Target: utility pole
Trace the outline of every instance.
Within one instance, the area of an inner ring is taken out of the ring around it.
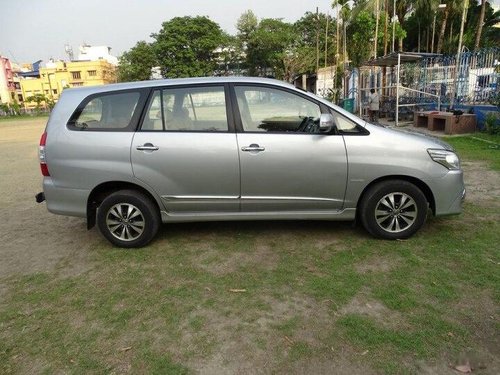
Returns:
[[[456,58],[456,62],[455,87],[455,93],[452,94],[453,96],[451,100],[451,107],[454,108],[455,96],[459,97],[458,96],[459,92],[460,80],[460,63],[462,44],[463,39],[464,27],[467,15],[468,6],[469,4],[469,0],[465,0],[462,11],[462,15],[460,31],[458,48]]]
[[[325,69],[327,67],[327,63],[328,57],[327,59],[328,41],[328,37],[329,19],[329,14],[327,14],[326,26],[325,37],[325,52],[324,65]]]
[[[316,72],[318,72],[319,68],[319,9],[317,6],[316,11]]]
[[[392,21],[393,25],[392,36],[392,48],[391,52],[394,52],[395,50],[395,28],[396,10],[396,0],[394,0],[393,3],[393,14]]]

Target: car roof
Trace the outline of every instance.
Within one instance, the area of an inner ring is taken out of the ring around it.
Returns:
[[[250,83],[270,84],[276,86],[280,86],[289,88],[294,86],[286,82],[274,79],[255,77],[239,77],[234,76],[230,77],[204,77],[182,78],[171,79],[153,80],[133,82],[128,82],[104,85],[100,86],[87,86],[68,89],[71,91],[82,95],[87,95],[93,93],[130,89],[135,89],[177,85],[199,84]]]

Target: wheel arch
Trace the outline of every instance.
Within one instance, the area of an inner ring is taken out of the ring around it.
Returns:
[[[159,203],[152,193],[145,188],[137,184],[123,181],[107,181],[109,182],[102,183],[96,186],[91,192],[87,200],[87,229],[90,229],[94,227],[96,223],[96,217],[97,209],[106,196],[117,191],[126,189],[131,190],[136,190],[142,193],[150,199],[156,207],[159,214],[161,210]]]
[[[370,188],[376,184],[384,181],[397,180],[401,180],[406,181],[413,184],[422,191],[434,215],[435,215],[435,200],[432,191],[426,183],[419,179],[411,176],[401,175],[388,175],[376,179],[370,182],[363,190],[358,200],[356,207],[358,207],[363,200],[367,192]],[[357,210],[357,214],[359,214],[359,210]]]

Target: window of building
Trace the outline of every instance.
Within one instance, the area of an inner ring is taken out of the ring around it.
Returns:
[[[129,127],[140,97],[140,92],[125,92],[127,93],[105,94],[97,96],[83,104],[73,115],[68,124],[72,128],[82,130],[113,130],[124,129]]]
[[[89,76],[92,77],[96,76],[97,74],[96,70],[89,70],[88,73]]]
[[[83,86],[83,82],[75,82],[77,83],[72,83],[72,86],[75,87]]]
[[[18,100],[19,102],[23,102],[24,100],[22,94],[18,94]]]
[[[74,79],[81,79],[81,72],[79,71],[73,71],[75,72],[71,72],[73,80]]]
[[[319,133],[319,120],[321,113],[319,105],[314,102],[292,93],[282,90],[264,87],[240,86],[235,87],[237,100],[244,131],[253,132],[284,132],[307,133]]]
[[[52,93],[57,95],[58,92],[57,89],[53,89],[52,91],[54,92]]]

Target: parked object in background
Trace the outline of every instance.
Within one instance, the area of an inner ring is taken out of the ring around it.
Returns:
[[[458,134],[473,133],[476,131],[477,123],[475,114],[464,113],[460,110],[456,111],[448,112],[430,111],[418,112],[414,119],[414,127],[424,127],[431,131],[442,131],[448,135]]]

